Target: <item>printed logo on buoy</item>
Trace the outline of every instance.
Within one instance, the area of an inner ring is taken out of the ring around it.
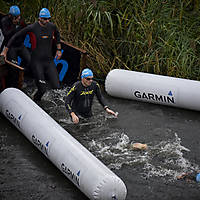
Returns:
[[[40,139],[39,139],[34,135],[32,135],[32,142],[36,145],[39,150],[41,150],[48,158],[48,154],[49,140],[46,144],[46,145],[43,144]]]
[[[18,116],[20,117],[15,117],[14,114],[12,114],[7,108],[6,110],[6,114],[7,118],[19,128],[22,128],[20,126],[20,122],[22,115]]]
[[[80,177],[79,179],[80,174],[80,170],[76,173],[75,173],[68,167],[63,163],[61,165],[61,169],[63,173],[67,175],[76,185],[80,186]]]
[[[165,95],[156,94],[152,93],[148,93],[137,91],[135,91],[134,94],[135,97],[139,99],[146,100],[148,100],[156,102],[162,102],[171,104],[175,104],[175,100],[173,96],[172,91],[170,91],[169,90],[168,95],[165,96]]]

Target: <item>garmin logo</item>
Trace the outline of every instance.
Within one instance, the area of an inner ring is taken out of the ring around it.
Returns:
[[[19,128],[22,128],[20,126],[20,122],[22,115],[20,115],[17,119],[7,108],[6,110],[6,114],[7,118]]]
[[[41,139],[39,139],[34,135],[32,135],[32,140],[33,144],[35,144],[39,150],[41,150],[47,157],[48,155],[48,151],[49,141],[48,141],[45,146],[43,143],[39,140]]]
[[[171,104],[175,104],[175,100],[173,96],[172,97],[172,92],[170,91],[167,96],[163,95],[156,94],[152,93],[148,93],[137,91],[135,91],[134,94],[135,97],[139,99],[145,100],[149,100],[157,102],[163,102]]]
[[[67,167],[63,162],[61,165],[61,169],[63,173],[67,175],[76,185],[80,186],[80,177],[79,179],[80,173],[80,169],[77,173],[76,175],[74,172],[73,173],[71,169]]]

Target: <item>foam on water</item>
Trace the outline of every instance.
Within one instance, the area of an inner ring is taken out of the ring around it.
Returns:
[[[142,176],[148,178],[155,176],[159,177],[163,177],[169,181],[176,179],[176,177],[184,172],[192,171],[196,171],[200,167],[197,165],[184,158],[184,151],[191,151],[185,147],[181,145],[181,140],[175,132],[174,138],[170,139],[166,141],[162,141],[157,144],[153,146],[148,144],[148,149],[145,151],[135,151],[130,148],[130,144],[129,138],[126,134],[122,133],[122,134],[116,132],[112,136],[118,137],[118,142],[115,144],[106,144],[106,137],[104,141],[97,141],[93,140],[90,144],[89,142],[90,149],[94,154],[102,160],[106,159],[107,163],[106,163],[109,168],[120,169],[124,164],[126,165],[133,166],[133,170],[137,170],[137,169],[142,167],[143,171]]]
[[[95,113],[93,118],[88,121],[87,120],[82,122],[77,126],[72,127],[72,131],[76,132],[78,141],[83,144],[97,157],[101,160],[111,169],[120,169],[124,165],[131,166],[133,170],[139,171],[144,178],[161,177],[168,181],[173,181],[176,177],[184,172],[197,171],[199,168],[198,164],[192,163],[184,157],[184,152],[189,152],[189,149],[181,145],[181,138],[179,138],[177,133],[175,133],[171,129],[168,134],[164,129],[162,133],[165,139],[162,141],[154,141],[148,145],[148,149],[144,151],[135,151],[131,148],[131,144],[138,141],[131,141],[126,133],[121,130],[114,129],[107,126],[107,121],[112,120],[114,117],[105,113],[100,107],[96,105],[96,100],[93,109]],[[45,102],[41,107],[63,126],[63,123],[68,128],[73,125],[65,108],[64,102],[64,98],[66,95],[67,88],[60,90],[53,90],[46,92],[43,98]]]

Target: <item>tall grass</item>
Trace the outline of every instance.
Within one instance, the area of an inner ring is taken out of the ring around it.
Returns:
[[[43,7],[49,8],[52,14],[52,19],[58,26],[63,37],[68,41],[88,51],[88,66],[91,67],[100,78],[104,78],[109,71],[114,68],[121,68],[126,69],[172,76],[200,80],[200,74],[199,68],[200,60],[200,4],[199,0],[178,0],[174,1],[168,0],[163,1],[153,0],[55,0],[26,0],[22,1],[12,1],[21,6],[26,17],[31,21],[37,19],[39,10]]]

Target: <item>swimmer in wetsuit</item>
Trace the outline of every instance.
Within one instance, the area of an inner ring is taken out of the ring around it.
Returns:
[[[1,27],[4,38],[1,48],[1,52],[3,48],[3,47],[7,45],[10,38],[16,33],[21,30],[26,26],[24,21],[21,17],[20,14],[21,14],[20,10],[18,6],[15,5],[10,7],[8,15],[4,16],[1,20]],[[19,55],[22,59],[24,65],[22,66],[25,68],[25,72],[29,71],[30,68],[29,68],[31,57],[29,50],[24,46],[24,37],[20,37],[12,43],[6,56],[7,56],[8,60],[16,64],[18,64],[18,57]],[[10,87],[16,87],[18,84],[18,72],[16,69],[12,68],[8,68],[8,80],[7,86]],[[3,52],[2,55],[4,55]]]
[[[192,172],[184,173],[178,176],[177,177],[178,180],[185,180],[190,183],[191,182],[200,182],[200,173],[199,173],[195,171]]]
[[[72,119],[73,123],[77,124],[78,122],[79,124],[79,116],[81,116],[85,118],[91,117],[92,113],[91,109],[94,96],[95,95],[96,95],[98,100],[102,106],[103,106],[107,113],[114,115],[115,117],[117,116],[115,112],[108,108],[108,107],[105,103],[103,97],[102,97],[99,85],[97,82],[93,81],[93,72],[89,69],[87,68],[82,71],[81,77],[81,81],[76,82],[71,88],[67,94],[67,96],[65,102],[66,109],[67,109]]]
[[[31,56],[31,66],[32,70],[38,89],[37,93],[34,95],[33,99],[36,101],[40,101],[42,97],[46,90],[46,77],[50,84],[53,89],[57,89],[60,87],[58,73],[53,59],[53,53],[52,49],[53,39],[55,39],[57,47],[56,56],[57,59],[60,59],[61,55],[62,55],[61,50],[60,38],[60,34],[55,24],[49,22],[51,16],[49,10],[45,8],[42,8],[39,14],[39,20],[33,24],[30,25],[25,28],[14,35],[9,41],[4,51],[5,56],[8,50],[14,42],[20,37],[25,36],[29,34],[31,42],[32,53]]]

